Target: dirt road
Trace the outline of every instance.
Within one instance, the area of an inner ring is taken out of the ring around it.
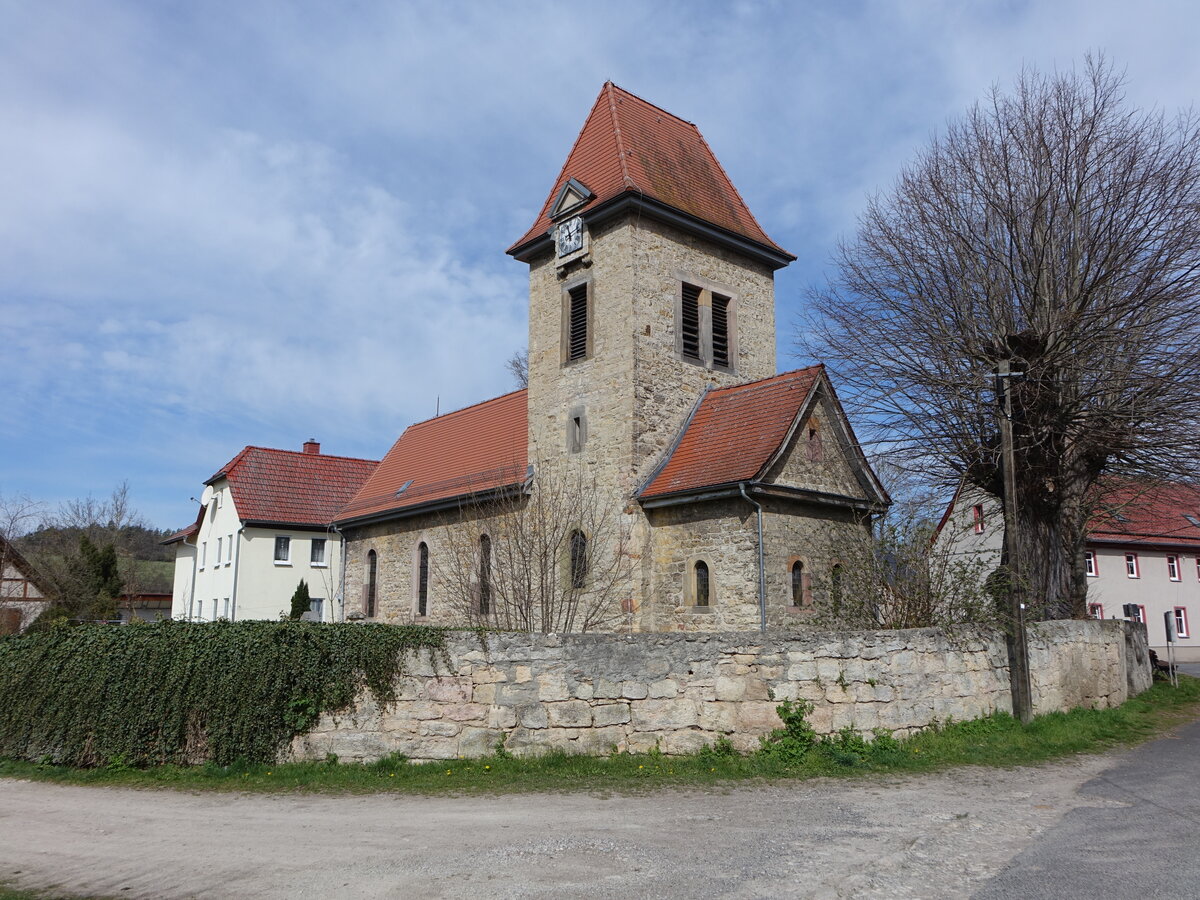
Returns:
[[[1116,802],[1076,795],[1080,785],[1118,761],[1106,756],[1015,770],[964,769],[932,776],[739,787],[720,793],[666,791],[635,796],[539,795],[458,798],[267,796],[200,794],[83,788],[0,780],[0,880],[87,894],[139,898],[199,898],[614,897],[846,897],[929,898],[969,896],[1045,829],[1079,806],[1106,806]]]

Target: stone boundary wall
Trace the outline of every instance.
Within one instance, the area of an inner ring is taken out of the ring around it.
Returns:
[[[593,754],[648,751],[657,745],[666,754],[692,753],[725,734],[740,752],[755,750],[761,736],[781,724],[775,710],[780,700],[805,699],[816,705],[809,719],[819,734],[850,727],[867,733],[878,728],[903,736],[940,721],[972,719],[1012,708],[1004,636],[988,629],[963,629],[949,635],[933,628],[918,631],[590,635],[489,634],[486,652],[473,632],[447,635],[448,660],[418,658],[398,685],[398,700],[379,709],[367,695],[348,713],[323,717],[313,732],[295,739],[288,755],[291,759],[320,759],[333,752],[343,761],[367,761],[398,752],[418,761],[489,755],[500,742],[516,755],[555,750]],[[1118,705],[1151,684],[1144,627],[1120,621],[1061,621],[1030,626],[1030,654],[1035,712]]]

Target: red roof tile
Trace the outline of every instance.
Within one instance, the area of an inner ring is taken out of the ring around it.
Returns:
[[[792,257],[769,238],[750,211],[696,126],[606,81],[538,217],[528,232],[509,249],[509,253],[551,229],[550,211],[564,184],[572,178],[583,184],[594,196],[579,209],[586,211],[629,191],[642,195]]]
[[[410,508],[471,493],[519,484],[526,479],[528,462],[527,391],[521,390],[413,425],[406,429],[356,495],[336,515],[338,521],[399,514]]]
[[[242,521],[324,527],[331,522],[338,509],[352,497],[378,465],[377,461],[249,446],[205,482],[210,484],[223,476],[227,479],[238,514]]]
[[[823,371],[822,365],[785,373],[763,380],[710,391],[703,396],[677,445],[666,463],[641,492],[640,497],[646,498],[755,479],[782,446],[796,417]]]
[[[1108,484],[1102,489],[1101,510],[1090,523],[1089,542],[1200,547],[1200,525],[1188,520],[1189,515],[1200,524],[1200,485],[1177,483],[1153,483],[1123,481]]]

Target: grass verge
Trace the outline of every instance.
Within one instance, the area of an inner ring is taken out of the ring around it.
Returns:
[[[534,758],[512,758],[505,754],[479,759],[413,764],[398,756],[367,764],[342,764],[335,761],[264,765],[235,764],[137,769],[121,766],[79,769],[0,759],[0,776],[71,784],[215,791],[452,794],[526,792],[570,790],[629,791],[661,786],[703,787],[724,782],[883,773],[927,772],[958,765],[1010,766],[1028,764],[1137,743],[1200,716],[1200,680],[1181,675],[1178,690],[1161,681],[1116,709],[1075,711],[1039,716],[1026,728],[1005,713],[969,722],[943,724],[901,741],[886,739],[868,743],[849,733],[832,736],[805,749],[741,756],[716,749],[685,757],[669,757],[655,753],[588,757],[554,753]]]

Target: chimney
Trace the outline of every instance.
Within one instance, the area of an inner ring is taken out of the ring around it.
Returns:
[[[320,454],[320,443],[314,439],[310,439],[303,444],[303,452],[307,454]]]

